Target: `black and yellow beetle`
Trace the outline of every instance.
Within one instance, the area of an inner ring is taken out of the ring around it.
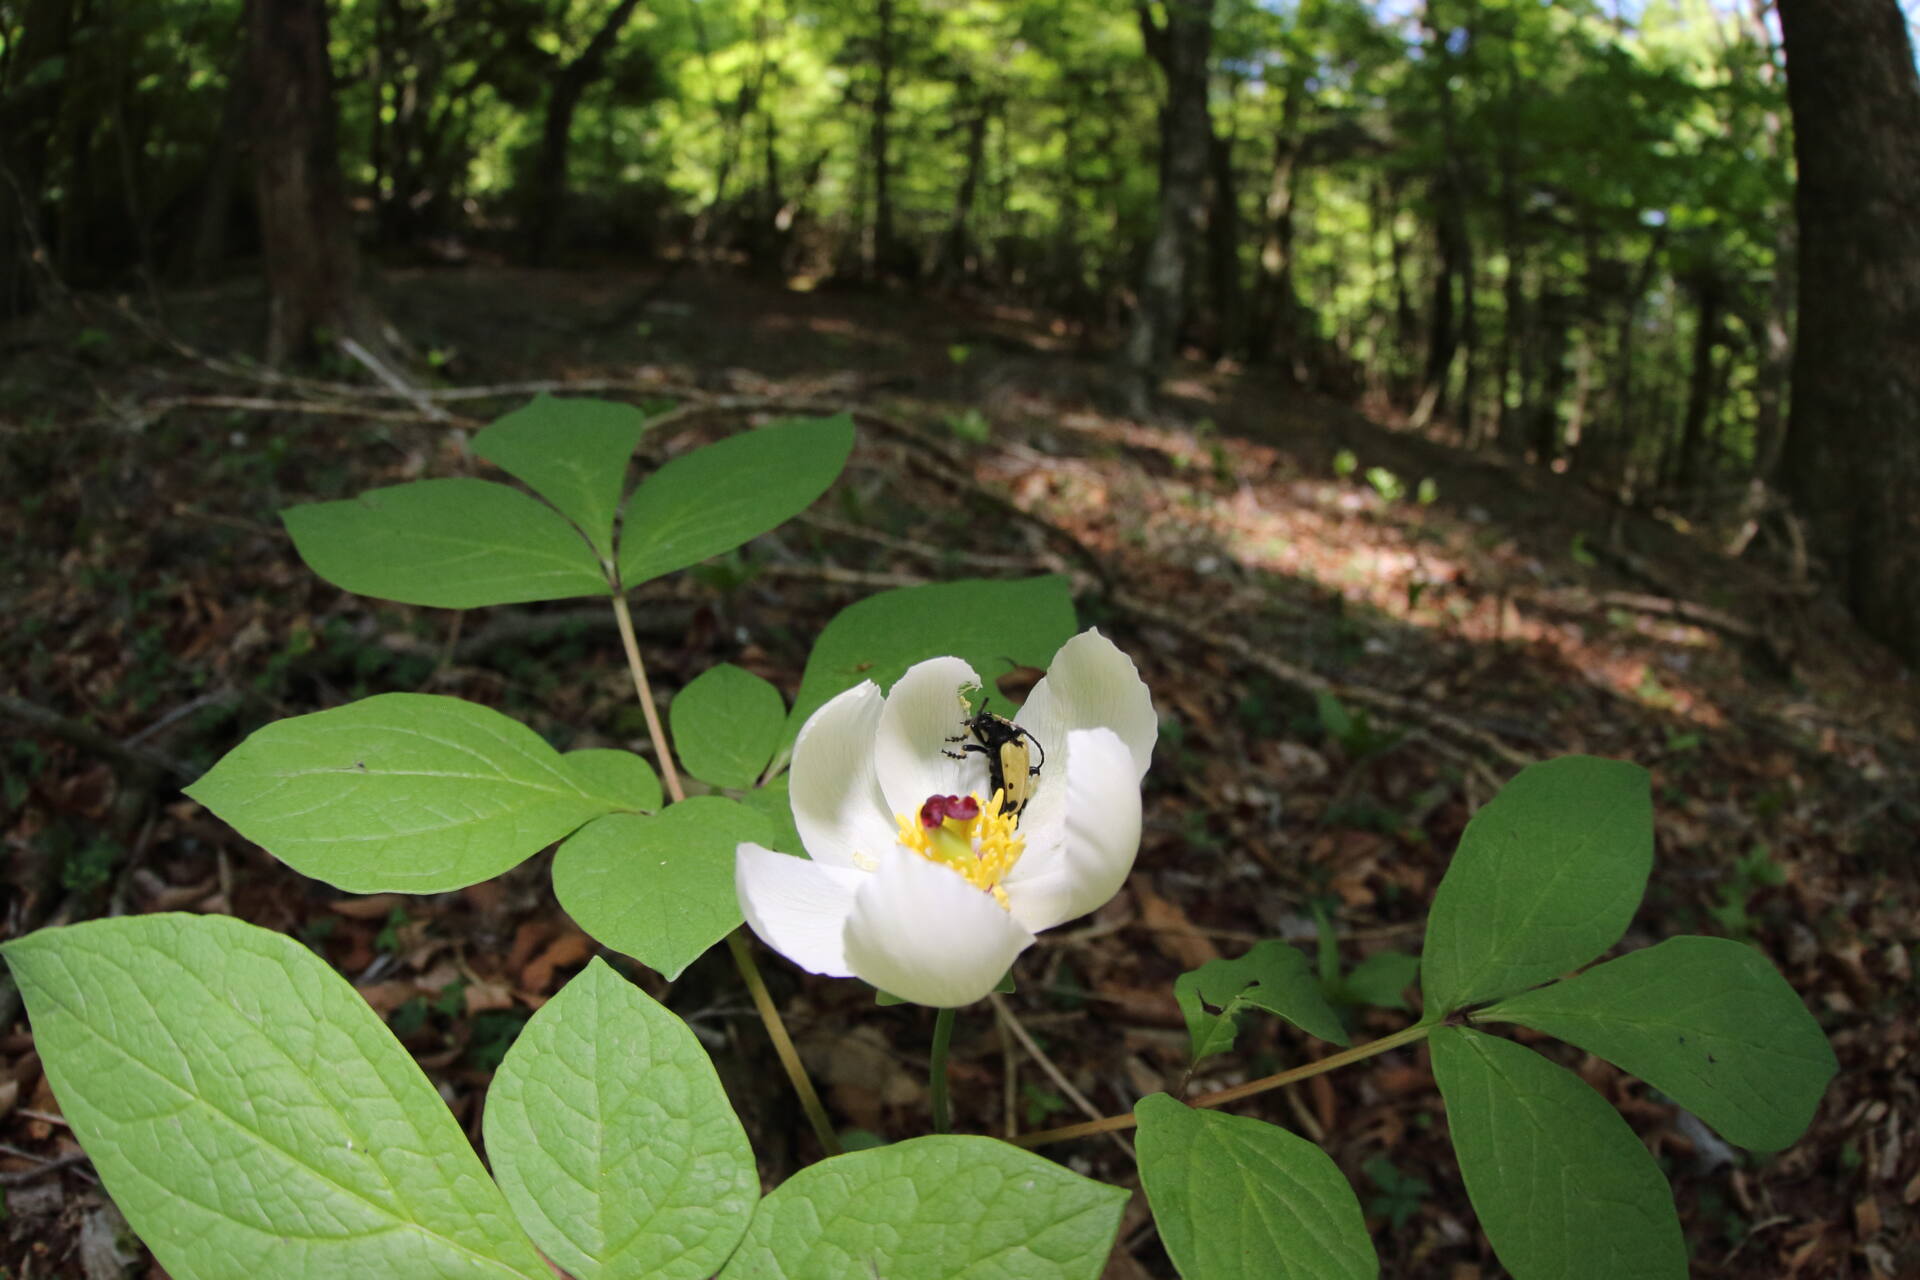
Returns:
[[[1033,780],[1038,777],[1045,762],[1045,748],[1027,730],[1004,717],[986,710],[984,701],[980,710],[962,722],[964,733],[946,740],[952,743],[965,743],[959,751],[946,751],[949,757],[963,760],[966,753],[979,753],[985,757],[989,773],[989,796],[995,789],[1003,793],[1003,812],[1016,819],[1032,795]],[[969,734],[975,741],[966,741]],[[1037,751],[1039,760],[1032,760]]]

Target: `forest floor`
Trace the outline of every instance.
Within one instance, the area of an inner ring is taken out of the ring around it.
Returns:
[[[1891,1279],[1920,1274],[1920,1035],[1912,963],[1920,938],[1920,688],[1831,605],[1665,521],[1622,509],[1569,478],[1445,446],[1259,373],[1183,366],[1161,421],[1131,422],[1100,411],[1103,366],[1064,325],[1015,308],[878,293],[795,293],[719,274],[473,269],[391,272],[382,285],[389,316],[453,387],[553,379],[617,397],[711,407],[643,440],[642,462],[791,408],[855,408],[862,433],[845,477],[811,513],[720,563],[641,589],[634,605],[656,687],[671,691],[716,661],[737,661],[792,692],[814,634],[843,605],[883,587],[967,576],[1073,575],[1081,616],[1134,656],[1163,716],[1140,858],[1127,890],[1094,917],[1041,938],[1008,1005],[1048,1063],[1017,1043],[987,1005],[963,1011],[954,1040],[957,1129],[1002,1134],[1082,1119],[1049,1066],[1102,1112],[1181,1083],[1187,1040],[1169,988],[1178,972],[1276,935],[1313,947],[1323,919],[1346,967],[1381,949],[1418,952],[1425,907],[1467,818],[1523,761],[1576,751],[1632,759],[1652,769],[1658,833],[1655,871],[1628,945],[1692,931],[1753,940],[1780,966],[1831,1035],[1842,1069],[1804,1140],[1772,1157],[1735,1152],[1631,1078],[1559,1044],[1541,1043],[1619,1105],[1673,1179],[1697,1276]],[[554,902],[541,860],[459,894],[352,898],[298,877],[177,792],[260,723],[381,691],[430,690],[500,706],[563,746],[647,746],[609,619],[576,603],[451,613],[345,595],[304,568],[274,516],[286,504],[480,467],[462,448],[472,428],[526,395],[420,405],[352,390],[366,372],[343,362],[335,382],[275,382],[223,358],[257,348],[264,304],[256,285],[167,298],[162,330],[133,325],[101,298],[0,335],[0,660],[7,901],[1,935],[105,911],[223,911],[304,938],[365,991],[476,1135],[485,1084],[516,1029],[594,950]],[[1360,1191],[1389,1278],[1500,1276],[1473,1222],[1423,1049],[1405,1050],[1239,1105],[1323,1142]],[[0,1278],[159,1276],[125,1237],[60,1117],[15,998],[0,1007]],[[891,1138],[926,1132],[926,1011],[876,1007],[860,984],[814,979],[769,955],[768,976],[838,1121]],[[710,955],[671,985],[629,966],[713,1048],[771,1186],[817,1154],[726,962]],[[1320,1053],[1278,1022],[1254,1025],[1192,1083],[1198,1093]],[[1136,1193],[1107,1277],[1173,1276]],[[1049,1152],[1091,1176],[1138,1188],[1124,1144],[1091,1138]],[[1411,1020],[1400,1008],[1359,1007],[1355,1035],[1387,1034]]]

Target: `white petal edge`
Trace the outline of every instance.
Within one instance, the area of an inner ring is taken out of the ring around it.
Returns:
[[[874,746],[885,701],[876,685],[869,680],[832,698],[810,717],[796,738],[789,785],[791,810],[802,842],[814,861],[846,868],[856,867],[856,851],[876,862],[897,840],[897,830],[875,772]]]
[[[866,873],[779,853],[749,842],[736,847],[736,891],[747,923],[765,943],[805,970],[834,978],[853,975],[842,945],[845,928]]]
[[[957,1007],[986,997],[1034,937],[987,893],[975,888],[958,874],[903,848],[897,848],[860,887],[845,933],[845,954],[855,976],[900,999],[932,1007]]]
[[[1048,833],[1058,840],[1057,851],[1030,866],[1025,854],[1003,881],[1013,915],[1028,929],[1036,933],[1097,909],[1119,892],[1131,870],[1139,847],[1142,815],[1140,789],[1132,773],[1133,757],[1126,743],[1110,729],[1090,729],[1068,734],[1069,754],[1064,809],[1057,832]]]
[[[1136,781],[1146,773],[1157,737],[1158,719],[1149,692],[1131,659],[1094,628],[1070,638],[1057,652],[1046,676],[1036,685],[1016,719],[1047,747],[1073,730],[1105,727],[1116,732],[1129,749]]]
[[[977,789],[985,772],[977,754],[956,761],[944,753],[961,749],[945,740],[961,734],[967,709],[959,691],[980,684],[970,664],[953,656],[924,661],[908,669],[889,691],[872,746],[877,777],[890,814],[914,814],[928,797],[935,794],[962,794]]]

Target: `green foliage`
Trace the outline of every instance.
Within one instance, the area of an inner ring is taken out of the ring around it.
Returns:
[[[1511,993],[1573,970],[1597,957],[1622,936],[1644,892],[1652,857],[1651,803],[1647,773],[1636,765],[1590,757],[1568,756],[1527,767],[1471,819],[1433,901],[1422,958],[1425,1007],[1429,1018]]]
[[[369,491],[354,499],[298,505],[281,513],[301,558],[322,578],[355,593],[416,605],[463,608],[604,594],[606,581],[592,551],[561,515],[523,492],[501,484],[464,477],[426,480]]]
[[[488,1094],[484,1117],[486,1148],[496,1177],[518,1219],[546,1255],[579,1280],[643,1276],[665,1280],[696,1280],[713,1274],[737,1245],[760,1192],[752,1151],[708,1057],[688,1026],[597,959],[536,1013],[503,1061]]]
[[[659,800],[631,765],[618,768],[624,779],[613,777],[605,756],[563,757],[530,729],[490,709],[447,696],[394,693],[270,724],[251,735],[190,787],[187,794],[298,871],[352,892],[436,892],[470,885],[505,871],[591,818]],[[620,781],[617,794],[603,794],[598,787]]]
[[[473,450],[528,485],[584,533],[602,561],[612,559],[614,520],[619,508],[627,465],[646,425],[645,414],[629,404],[591,399],[559,399],[543,394],[529,404],[498,419],[473,438]]]
[[[765,680],[734,665],[721,663],[705,671],[677,695],[669,707],[671,734],[686,772],[712,785],[744,790],[752,787],[775,754],[785,722],[785,705],[778,691]]]
[[[1374,1156],[1363,1164],[1363,1170],[1381,1193],[1369,1200],[1368,1212],[1384,1216],[1395,1230],[1401,1229],[1407,1220],[1416,1214],[1424,1200],[1432,1193],[1432,1186],[1425,1180],[1405,1175],[1385,1156]]]
[[[225,917],[162,914],[97,921],[33,934],[1,947],[25,998],[42,1061],[68,1121],[127,1220],[173,1275],[307,1277],[398,1274],[533,1280],[549,1275],[434,1088],[357,992],[298,941]]]
[[[1127,1192],[1085,1179],[1047,1160],[994,1140],[979,1137],[931,1136],[830,1158],[796,1173],[761,1202],[740,1248],[719,1280],[857,1280],[864,1275],[992,1280],[1092,1280],[1099,1275],[1118,1227]]]
[[[1061,644],[1073,636],[1076,626],[1068,579],[1056,575],[1013,581],[965,580],[885,591],[849,606],[828,623],[811,650],[788,723],[789,739],[811,714],[835,695],[868,679],[885,690],[916,662],[947,654],[967,660],[988,684],[1012,665],[1046,666]]]
[[[1299,949],[1277,940],[1264,940],[1237,959],[1218,959],[1177,977],[1173,992],[1187,1022],[1194,1063],[1232,1049],[1242,1015],[1251,1008],[1269,1012],[1324,1040],[1343,1045],[1350,1041],[1339,1019],[1327,1003],[1318,977],[1309,970],[1306,956]]]
[[[837,478],[851,450],[854,432],[851,420],[843,415],[811,421],[793,421],[744,432],[673,459],[644,479],[628,499],[619,549],[619,579],[626,589],[726,552],[773,528],[805,509]]]
[[[1680,936],[1594,967],[1577,977],[1504,1000],[1479,1014],[1480,1021],[1515,1021],[1567,1040],[1646,1080],[1737,1145],[1763,1152],[1790,1146],[1803,1133],[1838,1066],[1825,1036],[1779,972],[1749,945],[1722,939]]]
[[[1576,1076],[1521,1045],[1465,1029],[1441,1026],[1431,1034],[1432,1066],[1446,1105],[1449,1130],[1472,1205],[1502,1264],[1519,1280],[1554,1277],[1566,1280],[1685,1279],[1688,1255],[1668,1186],[1652,1157],[1617,1112]]]
[[[768,820],[746,806],[715,796],[697,796],[671,806],[656,816],[613,814],[587,824],[561,846],[553,865],[554,890],[562,906],[595,940],[638,959],[672,979],[743,920],[734,884],[734,852],[740,842],[766,843],[771,837]]]
[[[1166,1249],[1185,1280],[1362,1280],[1379,1275],[1379,1264],[1352,1189],[1330,1157],[1313,1143],[1263,1121],[1189,1108],[1164,1094],[1153,1094],[1135,1105],[1141,1178]]]

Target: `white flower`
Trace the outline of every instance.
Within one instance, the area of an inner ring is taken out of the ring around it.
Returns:
[[[1015,719],[1045,757],[1026,805],[1013,815],[987,787],[990,768],[983,753],[957,751],[968,713],[963,691],[980,687],[978,675],[960,658],[936,658],[910,668],[884,698],[871,681],[836,696],[811,717],[795,740],[790,785],[792,814],[811,861],[742,843],[736,852],[736,886],[745,917],[757,935],[801,967],[831,977],[855,976],[903,1000],[938,1007],[962,1006],[988,994],[1038,932],[1094,910],[1120,889],[1138,851],[1141,821],[1140,786],[1158,731],[1149,693],[1129,658],[1094,630],[1065,643]]]

